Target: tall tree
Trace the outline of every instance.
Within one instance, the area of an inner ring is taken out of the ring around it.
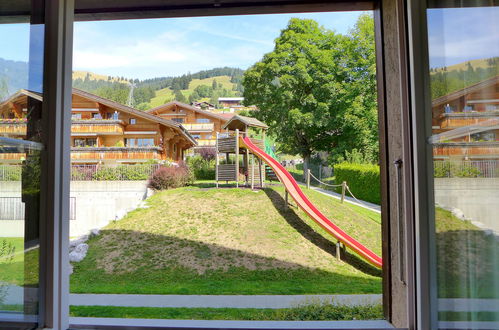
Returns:
[[[187,103],[187,100],[183,93],[178,89],[174,91],[174,96],[176,101],[184,103]]]
[[[350,54],[364,51],[364,47],[353,47],[354,37],[347,37],[322,28],[314,20],[292,18],[275,42],[275,48],[245,72],[243,79],[245,105],[254,104],[260,109],[256,116],[268,124],[280,146],[281,151],[293,154],[300,153],[304,160],[306,170],[312,153],[318,151],[328,151],[339,157],[344,151],[356,148],[363,151],[367,148],[363,135],[370,125],[367,121],[371,120],[371,116],[365,116],[373,109],[365,109],[363,105],[371,103],[363,100],[368,95],[363,95],[368,89],[361,86],[364,80],[373,79],[370,75],[354,72],[365,67],[371,68],[372,57],[368,54]],[[355,65],[355,58],[362,58],[366,61],[360,68]],[[359,29],[359,37],[364,33],[363,29]]]

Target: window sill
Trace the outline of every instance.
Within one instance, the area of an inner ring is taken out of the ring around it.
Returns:
[[[384,320],[360,321],[239,321],[217,320],[178,320],[156,319],[132,319],[110,318],[70,317],[70,329],[162,329],[198,329],[236,329],[240,330],[247,329],[333,329],[388,329],[392,330],[395,329],[390,323]]]

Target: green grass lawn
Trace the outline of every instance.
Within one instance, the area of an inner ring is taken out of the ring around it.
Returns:
[[[122,318],[168,319],[223,320],[312,320],[370,320],[383,318],[382,306],[380,305],[351,307],[320,304],[313,304],[305,306],[283,309],[219,308],[167,308],[133,307],[95,306],[70,306],[70,315],[74,317],[99,317]]]
[[[231,188],[213,189],[205,184],[160,192],[148,200],[150,208],[132,211],[124,219],[112,223],[102,230],[100,235],[91,239],[88,255],[82,262],[76,263],[71,278],[71,292],[80,293],[220,294],[303,294],[336,293],[381,293],[381,272],[369,265],[354,254],[348,253],[340,261],[335,258],[335,240],[299,210],[294,207],[286,209],[282,198],[284,190],[281,186],[273,186],[264,190],[255,191]],[[305,192],[321,210],[347,232],[377,253],[381,254],[381,227],[373,218],[380,217],[377,213],[368,214],[332,198],[313,191]]]
[[[449,211],[437,208],[436,213],[437,270],[438,294],[440,298],[497,298],[497,278],[499,271],[499,265],[497,261],[499,249],[499,241],[495,235],[488,234],[468,221],[462,221],[453,216]]]
[[[25,253],[24,252],[24,239],[16,237],[0,237],[0,251],[2,248],[3,244],[11,244],[15,249],[12,258],[1,253],[0,260],[0,282],[4,282],[17,285],[36,286],[38,285],[38,274],[39,270],[38,261],[38,249],[33,249]],[[25,257],[27,260],[27,264],[30,265],[25,273]]]

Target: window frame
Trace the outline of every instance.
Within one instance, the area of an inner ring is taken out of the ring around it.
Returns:
[[[425,261],[429,260],[428,246],[423,246],[428,236],[428,229],[420,226],[413,220],[432,213],[427,204],[430,197],[422,198],[424,191],[429,191],[425,175],[428,168],[421,156],[421,127],[415,124],[421,114],[414,111],[419,105],[417,97],[424,89],[424,64],[417,60],[425,50],[414,47],[425,40],[418,26],[424,18],[424,6],[416,0],[345,1],[285,1],[261,2],[257,0],[245,2],[230,1],[221,5],[201,1],[197,4],[186,5],[179,1],[157,1],[158,5],[145,7],[137,0],[121,1],[125,5],[103,8],[92,2],[87,2],[95,7],[85,6],[86,1],[78,1],[75,11],[74,0],[56,0],[41,2],[32,2],[44,7],[45,18],[44,108],[54,115],[45,123],[48,138],[45,164],[48,169],[43,182],[45,207],[42,211],[42,230],[40,238],[40,326],[57,329],[67,329],[69,325],[69,299],[68,248],[69,224],[65,220],[69,215],[70,149],[71,113],[63,110],[71,107],[71,88],[73,22],[75,17],[80,20],[200,16],[303,12],[374,9],[376,41],[380,134],[382,195],[383,225],[383,260],[392,260],[397,247],[393,240],[394,233],[391,224],[393,202],[388,190],[394,176],[390,158],[393,140],[389,137],[392,132],[387,120],[391,110],[402,110],[409,128],[403,127],[404,162],[403,193],[405,206],[402,217],[407,227],[406,236],[408,241],[405,247],[406,272],[417,270],[415,278],[407,281],[407,292],[400,295],[407,301],[405,321],[395,320],[392,307],[398,302],[391,281],[394,271],[391,263],[386,262],[383,271],[383,303],[387,320],[378,329],[393,329],[392,323],[402,329],[423,329],[431,304],[427,295],[431,286]],[[105,329],[121,327],[111,324],[113,320],[71,318],[73,328]],[[355,329],[368,325],[360,321],[330,321],[331,329]],[[400,95],[393,96],[387,84],[390,80],[400,88]],[[126,328],[147,329],[152,327],[155,320],[150,320],[151,326],[132,326]],[[237,326],[237,321],[226,327],[245,329],[243,322]],[[201,321],[195,321],[191,327],[198,329]],[[390,19],[396,23],[393,29],[389,29]],[[273,328],[271,324],[262,324],[262,328]],[[387,47],[396,38],[393,49]],[[415,234],[424,236],[414,241]],[[176,328],[172,325],[163,328]],[[133,323],[131,319],[125,321]]]

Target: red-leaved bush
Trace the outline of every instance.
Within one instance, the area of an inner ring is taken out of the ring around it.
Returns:
[[[203,148],[199,148],[197,152],[204,160],[209,161],[215,159],[216,153],[216,149],[212,147],[201,147]]]
[[[149,179],[148,186],[155,190],[161,190],[182,187],[193,183],[193,176],[191,172],[187,166],[183,163],[179,164],[181,165],[175,166],[165,167],[161,167],[153,173]]]

